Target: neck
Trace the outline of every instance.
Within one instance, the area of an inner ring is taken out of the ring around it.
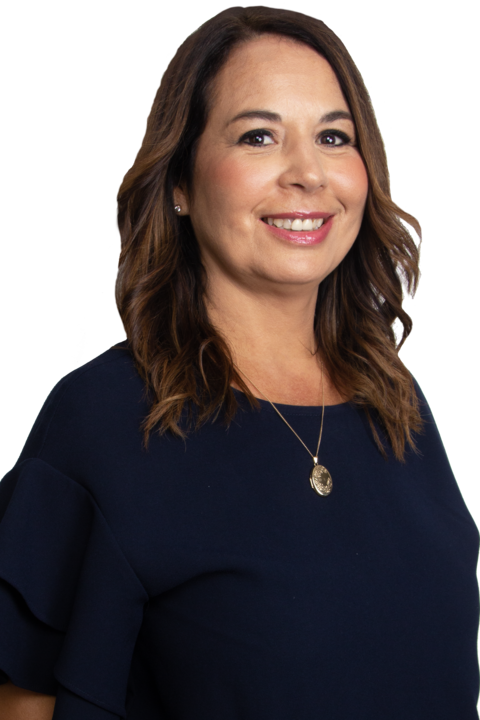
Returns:
[[[241,368],[246,362],[250,367],[257,364],[280,369],[297,368],[304,363],[312,363],[316,349],[316,343],[313,326],[317,292],[295,298],[288,298],[263,295],[259,296],[243,288],[236,288],[229,296],[228,301],[213,294],[207,300],[208,313],[211,321],[227,342],[233,355],[234,362]]]

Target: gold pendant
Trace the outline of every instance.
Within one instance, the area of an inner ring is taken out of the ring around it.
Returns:
[[[310,474],[310,483],[313,489],[321,496],[327,496],[331,493],[332,487],[332,478],[328,470],[323,466],[318,464],[318,459],[314,457],[314,466]]]

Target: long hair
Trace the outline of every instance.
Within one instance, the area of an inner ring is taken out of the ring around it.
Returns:
[[[122,243],[116,289],[117,304],[134,358],[151,396],[151,407],[144,426],[146,440],[153,429],[185,436],[182,415],[187,409],[197,426],[221,414],[228,425],[238,408],[231,384],[235,381],[254,406],[256,401],[233,364],[229,346],[209,321],[205,300],[206,279],[198,245],[189,217],[177,217],[173,209],[173,189],[180,185],[191,191],[196,145],[206,125],[214,80],[233,47],[266,33],[289,37],[314,49],[331,64],[354,120],[360,153],[368,175],[368,194],[361,229],[350,251],[335,270],[319,285],[314,331],[325,368],[337,390],[367,411],[377,444],[385,455],[384,442],[376,428],[388,439],[398,460],[403,458],[406,444],[415,447],[413,434],[422,427],[413,381],[397,352],[412,329],[411,319],[402,307],[403,287],[413,294],[419,278],[418,249],[404,223],[411,225],[420,236],[419,222],[392,203],[386,155],[371,102],[361,76],[343,44],[323,22],[296,12],[263,7],[235,7],[224,11],[205,23],[180,46],[164,75],[154,101],[142,146],[118,193],[118,222]],[[398,318],[404,329],[398,343],[392,326]]]

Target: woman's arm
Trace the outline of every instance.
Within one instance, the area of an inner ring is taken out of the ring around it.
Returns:
[[[0,718],[3,720],[52,720],[55,702],[55,697],[34,692],[17,687],[10,682],[0,685]]]

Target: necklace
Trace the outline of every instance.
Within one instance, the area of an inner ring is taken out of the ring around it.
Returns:
[[[318,454],[323,431],[324,413],[325,408],[324,403],[323,361],[321,364],[322,402],[322,410],[320,432],[315,456],[310,451],[303,441],[274,404],[253,382],[236,364],[234,364],[237,369],[250,383],[271,405],[276,412],[298,439],[313,459],[313,467],[310,473],[310,483],[312,488],[321,496],[326,496],[330,494],[332,489],[332,478],[328,470],[323,466],[318,463]]]

